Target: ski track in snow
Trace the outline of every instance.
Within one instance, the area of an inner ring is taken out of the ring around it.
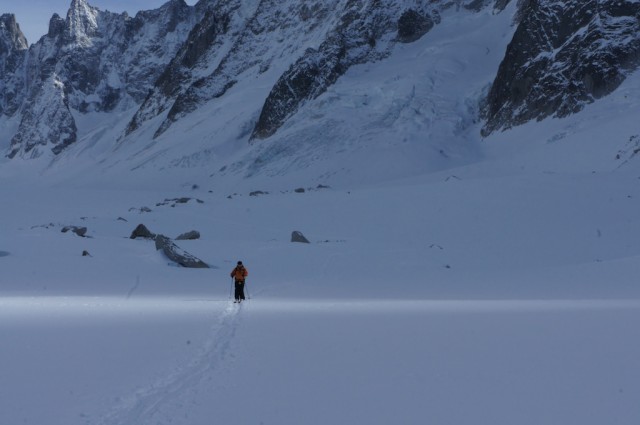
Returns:
[[[230,302],[211,329],[211,336],[205,343],[200,353],[188,365],[175,371],[147,386],[139,389],[132,395],[123,399],[120,404],[102,417],[96,424],[102,425],[145,424],[162,424],[166,423],[181,424],[180,419],[172,416],[172,412],[185,411],[184,406],[193,402],[202,382],[211,381],[213,375],[227,357],[231,343],[235,336],[240,318],[240,307]],[[184,424],[190,423],[188,418],[184,418]]]

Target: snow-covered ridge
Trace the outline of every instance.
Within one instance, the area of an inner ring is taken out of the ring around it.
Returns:
[[[413,152],[409,174],[423,167],[437,169],[473,159],[476,141],[492,132],[549,116],[565,116],[610,93],[635,69],[637,2],[568,2],[529,2],[478,0],[419,2],[412,0],[343,0],[299,2],[264,0],[202,0],[192,7],[181,0],[173,0],[156,10],[139,12],[135,17],[102,11],[83,0],[73,0],[66,19],[53,16],[48,34],[12,61],[12,70],[0,79],[6,89],[1,112],[9,132],[0,136],[10,158],[46,157],[47,161],[73,163],[73,158],[88,156],[106,167],[116,163],[130,171],[149,166],[157,169],[194,168],[214,179],[229,175],[253,176],[262,173],[275,176],[312,165],[320,159],[335,163],[362,164],[341,154],[365,149],[387,150],[399,160]],[[51,96],[54,80],[63,85],[63,96]]]
[[[24,53],[23,65],[14,74],[22,83],[22,106],[12,114],[5,114],[20,123],[16,134],[10,135],[11,145],[8,156],[34,158],[52,152],[57,155],[78,138],[75,120],[78,115],[94,112],[122,112],[141,102],[154,82],[182,44],[196,21],[196,8],[188,6],[184,1],[172,1],[157,10],[141,12],[132,18],[126,14],[118,14],[104,11],[92,6],[85,0],[73,0],[65,20],[56,15],[51,18],[49,32]],[[42,109],[47,102],[40,101],[39,97],[47,97],[54,74],[56,80],[63,85],[66,102],[55,112]],[[51,116],[55,114],[66,116],[64,120],[46,121],[47,131],[40,131],[33,126],[34,117]]]

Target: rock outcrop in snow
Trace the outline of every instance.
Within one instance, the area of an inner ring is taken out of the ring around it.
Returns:
[[[156,250],[161,250],[168,259],[181,266],[187,268],[210,268],[210,266],[201,260],[190,254],[179,247],[169,238],[163,235],[156,235],[155,242]]]
[[[172,108],[177,99],[182,99],[189,88],[205,77],[212,67],[212,63],[220,60],[221,52],[225,52],[225,44],[229,43],[228,33],[232,27],[241,25],[235,22],[243,18],[237,13],[242,3],[238,0],[226,1],[218,1],[202,2],[198,4],[198,16],[203,16],[193,28],[185,41],[149,90],[148,95],[127,127],[126,135],[132,133],[146,122]],[[181,112],[180,107],[174,107],[171,114],[175,115]],[[182,103],[190,103],[183,100]]]
[[[574,0],[566,1],[532,1],[524,2],[520,15],[522,19],[508,48],[490,92],[486,108],[487,121],[482,134],[487,135],[496,130],[505,129],[535,119],[540,120],[549,116],[562,117],[579,111],[587,104],[609,94],[619,86],[628,74],[640,65],[640,3],[633,1]]]
[[[415,41],[433,27],[435,11],[425,5],[418,10],[404,8],[404,3],[392,0],[373,2],[358,0],[349,0],[343,6],[339,19],[318,49],[308,49],[277,81],[266,100],[251,137],[261,139],[273,135],[283,124],[289,116],[293,115],[304,102],[317,97],[323,93],[333,84],[351,67],[357,64],[379,60],[387,56],[396,40],[406,42]]]

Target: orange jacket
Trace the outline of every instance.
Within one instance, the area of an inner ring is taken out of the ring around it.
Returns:
[[[248,276],[248,272],[246,268],[243,266],[236,266],[232,271],[230,275],[232,277],[237,281],[244,281],[247,276]]]

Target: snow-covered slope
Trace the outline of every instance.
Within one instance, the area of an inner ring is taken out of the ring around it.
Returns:
[[[155,179],[168,180],[174,185],[197,183],[201,185],[220,185],[223,180],[241,184],[246,177],[277,178],[286,174],[288,180],[299,178],[298,185],[339,184],[340,180],[361,182],[421,174],[477,160],[479,133],[479,105],[493,79],[513,29],[514,6],[500,13],[489,7],[476,11],[447,7],[427,34],[409,44],[390,40],[394,33],[384,32],[387,41],[376,45],[378,60],[371,62],[355,57],[341,65],[343,74],[330,84],[326,84],[296,106],[271,137],[249,141],[270,91],[297,56],[309,46],[315,46],[316,55],[324,55],[323,41],[341,22],[335,12],[317,13],[325,19],[309,27],[313,29],[281,53],[282,44],[266,44],[254,63],[248,63],[243,49],[256,50],[259,43],[269,43],[279,26],[250,35],[251,22],[260,21],[257,17],[273,10],[264,5],[255,10],[247,9],[247,5],[230,10],[230,23],[248,33],[227,46],[225,39],[232,30],[220,34],[213,45],[219,47],[219,64],[205,80],[227,78],[235,83],[224,89],[224,95],[210,101],[202,99],[167,126],[165,116],[172,113],[161,99],[175,99],[176,105],[193,91],[166,86],[171,79],[159,79],[157,89],[146,100],[129,123],[131,110],[108,113],[101,111],[73,113],[78,135],[77,142],[56,157],[46,173],[53,179],[70,175],[74,169],[88,180],[111,180],[102,176],[134,172],[140,180]],[[194,79],[213,56],[202,55],[189,72],[179,65],[189,57],[189,51],[182,51],[169,74]],[[235,15],[253,17],[249,24],[232,23]],[[204,30],[198,26],[192,34],[195,43]],[[276,61],[275,55],[292,58]],[[364,55],[376,55],[367,47]],[[83,172],[87,164],[94,172]],[[396,3],[395,13],[400,15],[401,10]],[[378,165],[386,161],[385,170]],[[223,71],[229,67],[236,71]]]
[[[64,151],[65,171],[72,162],[82,169],[89,160],[102,170],[115,162],[131,170],[142,165],[160,170],[207,165],[209,171],[193,170],[194,174],[212,175],[219,170],[247,175],[289,173],[291,164],[303,168],[318,157],[362,165],[362,160],[339,154],[362,148],[406,153],[425,167],[409,166],[406,175],[446,167],[458,160],[473,161],[479,135],[553,115],[565,116],[610,93],[637,68],[636,2],[538,2],[496,1],[416,2],[412,0],[349,0],[298,2],[202,0],[192,7],[179,0],[172,0],[158,10],[141,12],[133,18],[99,10],[83,0],[73,0],[66,19],[52,17],[49,32],[27,52],[13,74],[10,85],[17,91],[1,118],[7,129],[0,140],[9,157],[33,158],[43,155],[50,161]],[[324,173],[332,174],[351,168],[334,166]],[[481,129],[474,124],[486,119]]]

